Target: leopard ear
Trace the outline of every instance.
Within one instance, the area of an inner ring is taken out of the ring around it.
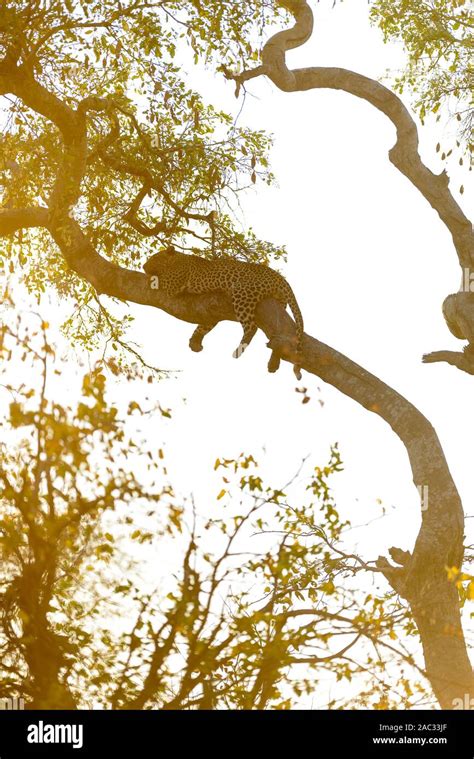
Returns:
[[[158,256],[169,255],[173,255],[177,254],[177,253],[176,249],[171,245],[167,246],[159,249],[157,253],[153,255]]]

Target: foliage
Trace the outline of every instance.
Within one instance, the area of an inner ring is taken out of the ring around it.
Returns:
[[[176,494],[167,480],[163,450],[152,451],[124,430],[124,410],[108,403],[105,377],[99,366],[84,376],[77,405],[62,404],[59,390],[64,370],[47,338],[47,324],[34,328],[19,322],[3,328],[3,374],[17,377],[16,362],[37,370],[38,387],[17,386],[5,377],[3,391],[12,394],[0,455],[1,601],[0,651],[6,674],[2,683],[2,696],[23,696],[30,707],[177,708],[285,709],[311,703],[327,678],[334,682],[333,696],[319,706],[408,707],[427,697],[409,646],[414,633],[410,614],[397,597],[363,581],[375,568],[342,547],[350,525],[340,519],[328,480],[343,467],[336,446],[326,467],[314,467],[295,506],[290,495],[300,476],[276,488],[265,483],[251,454],[215,461],[215,476],[223,474],[209,518],[198,516],[193,504]],[[131,401],[125,413],[141,422],[154,409]]]
[[[395,80],[395,90],[402,93],[406,87],[415,94],[417,107],[422,121],[428,113],[435,114],[446,104],[459,122],[459,134],[472,154],[474,146],[473,130],[474,106],[472,99],[474,87],[474,76],[473,59],[474,45],[472,7],[468,0],[376,0],[371,9],[371,18],[383,31],[385,39],[401,39],[408,54],[408,66]]]
[[[149,255],[168,243],[206,255],[232,254],[248,260],[265,261],[282,256],[284,249],[258,239],[252,230],[243,230],[239,220],[239,194],[260,181],[273,182],[267,159],[271,141],[263,132],[239,126],[231,116],[209,105],[187,83],[186,67],[194,63],[237,65],[255,57],[259,37],[279,16],[271,1],[257,0],[243,4],[221,3],[216,0],[171,1],[127,0],[123,2],[79,0],[7,0],[0,8],[0,57],[27,71],[53,96],[76,110],[91,95],[109,103],[104,111],[88,113],[88,158],[79,201],[72,212],[99,253],[128,268],[140,267]],[[59,132],[49,119],[27,107],[21,98],[3,99],[0,183],[3,188],[2,207],[46,205],[51,197],[64,150]],[[39,296],[51,285],[74,304],[66,328],[71,338],[87,347],[105,335],[116,339],[124,337],[127,324],[110,326],[116,317],[104,318],[104,307],[98,309],[91,287],[71,272],[47,232],[34,230],[1,240],[0,264],[22,272],[29,291]]]

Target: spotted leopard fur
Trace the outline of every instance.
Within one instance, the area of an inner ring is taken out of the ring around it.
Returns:
[[[222,257],[210,260],[199,256],[183,254],[170,247],[157,252],[145,263],[144,270],[149,276],[158,276],[158,288],[168,295],[173,296],[183,293],[199,294],[222,291],[230,295],[237,320],[241,323],[243,330],[241,343],[233,354],[235,358],[239,357],[248,345],[256,333],[255,312],[257,305],[266,298],[272,298],[291,308],[296,323],[297,345],[297,353],[301,355],[304,326],[301,312],[291,287],[279,273],[265,265],[244,262],[228,257]],[[202,341],[205,335],[213,329],[217,322],[198,325],[190,340],[190,348],[195,351],[202,351]],[[279,358],[273,352],[269,364],[269,371],[275,371],[279,365]],[[295,365],[294,370],[297,377],[301,378],[300,366]]]

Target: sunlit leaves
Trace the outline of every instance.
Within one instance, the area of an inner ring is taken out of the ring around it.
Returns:
[[[0,647],[8,646],[8,659],[17,676],[19,690],[31,689],[40,670],[24,671],[25,644],[32,657],[42,640],[24,634],[34,625],[46,625],[51,645],[60,651],[66,638],[69,647],[59,674],[80,705],[125,708],[178,708],[289,709],[313,699],[320,682],[332,677],[334,684],[353,681],[354,702],[374,708],[410,705],[422,691],[410,674],[413,660],[397,646],[401,634],[413,634],[412,619],[391,594],[361,591],[361,562],[344,547],[344,534],[351,526],[340,519],[330,482],[343,465],[336,446],[327,465],[312,467],[289,483],[267,484],[254,455],[242,452],[237,458],[217,458],[213,475],[222,481],[221,498],[212,507],[212,518],[202,518],[194,505],[178,497],[164,480],[164,450],[146,450],[125,436],[119,412],[108,403],[106,377],[100,366],[83,376],[79,403],[69,408],[39,392],[24,388],[10,408],[15,431],[22,436],[18,447],[0,448],[0,549],[2,553],[4,606],[9,595],[15,594],[16,604],[7,606],[9,623],[17,632],[6,641],[0,631]],[[399,691],[389,699],[382,685],[387,666],[402,661]],[[138,470],[143,478],[158,480],[153,487],[141,483],[132,464],[134,450],[150,464]],[[30,604],[31,597],[47,600],[48,615]],[[134,418],[146,413],[143,402],[129,402]],[[162,559],[172,562],[172,571],[159,572]],[[143,575],[144,566],[154,571],[150,583]],[[27,582],[27,590],[19,594],[17,589]],[[23,340],[22,351],[33,346]],[[40,349],[34,360],[42,362]]]
[[[436,114],[442,105],[447,107],[451,115],[455,115],[460,123],[460,135],[467,149],[472,152],[472,140],[473,116],[472,93],[474,86],[474,77],[472,63],[473,39],[474,28],[471,3],[467,0],[437,0],[430,2],[423,0],[377,0],[370,8],[371,19],[382,29],[386,41],[394,38],[402,40],[408,54],[408,63],[405,71],[395,77],[395,89],[401,93],[406,85],[414,93],[416,105],[423,120],[428,113]]]
[[[225,61],[241,67],[256,56],[256,43],[281,12],[268,0],[258,0],[240,5],[204,0],[198,4],[181,1],[158,3],[127,1],[48,3],[35,15],[28,0],[3,4],[0,25],[0,55],[14,48],[19,32],[22,40],[18,62],[32,71],[39,82],[74,109],[89,94],[109,99],[121,135],[108,139],[111,113],[88,113],[88,162],[81,188],[82,195],[72,212],[99,253],[126,267],[137,268],[158,247],[171,242],[202,255],[230,254],[249,260],[267,262],[284,254],[283,248],[260,240],[238,220],[238,193],[261,182],[273,182],[267,155],[272,141],[260,131],[236,124],[233,117],[206,104],[188,85],[186,75],[189,47],[198,61],[221,63]],[[68,268],[48,234],[40,230],[2,241],[0,260],[22,275],[28,289],[38,297],[52,287],[73,306],[64,330],[71,341],[89,351],[103,345],[118,371],[126,371],[134,357],[127,349],[127,318],[119,318],[109,303],[98,305],[92,289]],[[5,123],[0,170],[3,206],[47,205],[63,155],[62,137],[48,120],[25,106],[19,98],[5,102]],[[143,171],[156,183],[139,212],[140,223],[152,228],[161,225],[156,235],[144,236],[125,218],[143,182]],[[187,218],[186,213],[205,217],[214,212],[212,231],[207,223]],[[132,162],[133,171],[123,165]]]

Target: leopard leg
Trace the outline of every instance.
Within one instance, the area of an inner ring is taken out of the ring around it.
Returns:
[[[232,357],[237,358],[242,354],[253,338],[257,330],[257,326],[254,320],[255,305],[256,299],[255,294],[241,288],[232,290],[232,297],[235,315],[242,326],[243,330],[243,335],[240,344],[234,352]]]
[[[245,350],[253,338],[257,331],[257,327],[252,321],[247,323],[242,323],[243,331],[243,335],[241,341],[239,345],[233,353],[233,358],[239,358]]]
[[[279,354],[274,350],[273,349],[267,366],[268,370],[268,372],[273,373],[279,370],[281,360]]]
[[[203,338],[215,327],[217,322],[207,325],[198,325],[192,335],[189,342],[189,346],[193,352],[199,352],[203,349],[202,342]]]

